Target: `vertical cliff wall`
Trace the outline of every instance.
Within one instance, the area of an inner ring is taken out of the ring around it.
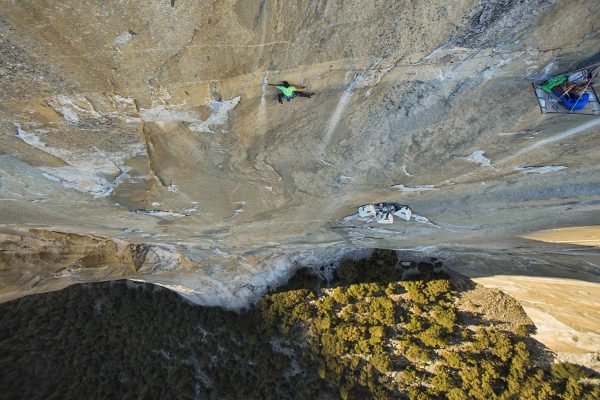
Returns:
[[[5,1],[0,10],[0,229],[3,233],[0,291],[3,299],[78,282],[126,276],[161,283],[197,299],[248,298],[255,288],[288,275],[292,264],[301,260],[336,260],[342,248],[475,248],[485,256],[499,249],[512,253],[548,249],[519,237],[540,230],[597,224],[600,216],[599,148],[600,118],[541,114],[529,82],[543,72],[572,65],[600,52],[598,1],[378,1],[176,0],[173,8],[170,1],[64,1]],[[394,201],[409,204],[418,217],[407,225],[375,226],[346,218],[357,206],[370,201]],[[558,251],[570,258],[567,265],[590,269],[582,279],[598,283],[598,266],[588,253],[563,243]],[[278,105],[274,88],[267,85],[284,80],[308,87],[316,96]],[[134,257],[139,246],[154,250],[144,269]],[[564,277],[565,265],[551,261],[543,274]],[[492,263],[491,276],[504,266]],[[589,315],[599,315],[597,303]]]

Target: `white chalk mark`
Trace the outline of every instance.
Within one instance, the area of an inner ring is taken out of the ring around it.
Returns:
[[[133,35],[129,32],[124,32],[115,39],[114,43],[116,46],[120,46],[125,44],[129,42],[133,37]]]
[[[266,95],[268,87],[268,81],[269,71],[266,71],[263,78],[262,94],[259,105],[258,116],[257,121],[259,126],[259,130],[260,134],[266,133]]]
[[[79,121],[77,114],[67,107],[61,107],[59,111],[62,116],[68,121],[72,123],[78,123]]]
[[[139,112],[145,122],[164,122],[173,121],[186,122],[190,123],[189,129],[196,132],[202,132],[213,133],[211,126],[220,125],[224,125],[227,121],[229,111],[236,107],[240,100],[240,95],[229,100],[218,101],[212,99],[205,104],[211,108],[211,113],[208,119],[202,120],[201,116],[196,112],[190,111],[182,111],[179,106],[169,106],[160,104],[148,109],[144,109]]]
[[[412,216],[415,221],[422,224],[433,226],[440,228],[439,225],[436,224],[432,222],[426,217],[419,215],[413,213]]]
[[[361,75],[356,75],[352,81],[346,89],[340,99],[332,115],[329,120],[327,129],[326,134],[323,141],[323,151],[327,148],[332,136],[336,129],[340,121],[344,111],[352,95],[353,90],[358,82],[362,79]]]
[[[96,111],[93,105],[83,95],[77,94],[71,98],[66,96],[60,95],[54,97],[49,102],[49,103],[57,113],[61,114],[68,122],[76,124],[80,121],[80,116],[83,114],[84,118],[103,119],[103,115]]]
[[[485,151],[481,150],[477,150],[472,153],[468,156],[464,157],[460,157],[467,161],[478,164],[482,166],[494,168],[493,167],[491,163],[491,160],[485,156]]]
[[[406,165],[403,165],[403,171],[405,175],[410,177],[414,176],[414,175],[408,172],[407,169]]]
[[[228,112],[238,105],[241,97],[237,96],[229,100],[220,101],[212,100],[207,104],[211,109],[211,114],[206,121],[192,123],[189,127],[190,130],[197,132],[207,132],[212,133],[211,125],[223,125],[227,122],[228,116]]]
[[[144,145],[136,144],[125,147],[122,151],[113,151],[111,158],[94,147],[94,151],[87,149],[76,151],[51,147],[35,134],[23,130],[20,124],[14,123],[17,130],[16,136],[32,147],[58,158],[69,165],[61,167],[38,167],[44,177],[50,180],[61,183],[64,187],[86,193],[96,197],[105,197],[110,195],[114,189],[125,181],[133,179],[127,173],[130,169],[123,163],[127,159],[147,152]],[[114,179],[111,183],[110,179]]]
[[[551,143],[562,140],[580,133],[599,125],[600,125],[600,118],[594,118],[588,122],[570,129],[562,133],[541,140],[529,146],[522,149],[516,153],[512,156],[502,161],[514,158]]]
[[[515,167],[515,170],[519,171],[523,174],[542,174],[554,172],[566,169],[568,168],[566,166],[558,165],[554,165],[550,166],[533,166]]]
[[[416,186],[410,187],[412,186],[406,186],[402,184],[397,184],[399,185],[393,185],[389,187],[391,188],[398,189],[404,192],[410,192],[431,191],[437,191],[440,190],[434,187],[436,186],[432,185],[424,185]]]
[[[168,210],[169,211],[159,210],[147,210],[137,209],[139,210],[135,210],[129,211],[133,214],[141,214],[153,216],[158,217],[184,217],[187,215],[182,213],[174,211]]]

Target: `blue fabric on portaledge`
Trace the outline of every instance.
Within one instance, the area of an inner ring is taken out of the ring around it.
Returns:
[[[570,110],[575,111],[581,110],[588,104],[589,100],[589,93],[585,93],[580,97],[577,95],[571,96],[569,95],[561,97],[563,95],[559,91],[553,90],[551,91],[556,97],[560,99],[559,101],[562,105]]]

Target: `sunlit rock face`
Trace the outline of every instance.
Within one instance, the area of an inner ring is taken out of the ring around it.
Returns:
[[[597,288],[600,266],[589,243],[559,244],[520,238],[535,231],[600,224],[600,118],[571,115],[541,115],[530,82],[536,77],[582,61],[600,52],[599,1],[377,1],[175,0],[104,2],[100,1],[6,1],[0,9],[0,228],[1,232],[0,300],[60,288],[75,282],[127,277],[163,284],[198,302],[240,307],[289,274],[298,264],[334,263],[350,249],[366,248],[419,249],[440,255],[459,270],[478,265],[472,276],[496,277],[493,284],[503,288],[503,272],[516,256],[545,262],[543,269],[524,267],[512,274],[583,280],[591,289],[565,289],[570,302],[531,303],[531,308],[550,315],[579,332],[600,334]],[[383,227],[348,218],[361,203],[391,201],[411,205],[415,218]],[[307,87],[315,96],[277,104],[275,89],[267,84],[284,80]],[[590,324],[571,323],[568,311],[585,301]],[[467,253],[476,252],[478,262],[470,265],[457,251]],[[583,351],[599,351],[595,338]],[[498,252],[507,254],[505,262],[498,262]]]

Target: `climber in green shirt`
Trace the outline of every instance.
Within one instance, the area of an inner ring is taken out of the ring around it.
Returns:
[[[310,98],[312,95],[312,93],[306,93],[302,90],[307,89],[302,86],[294,86],[290,85],[287,81],[283,81],[281,85],[268,84],[276,87],[282,92],[277,94],[278,101],[281,105],[283,102],[284,97],[288,102],[295,97],[305,97]]]

